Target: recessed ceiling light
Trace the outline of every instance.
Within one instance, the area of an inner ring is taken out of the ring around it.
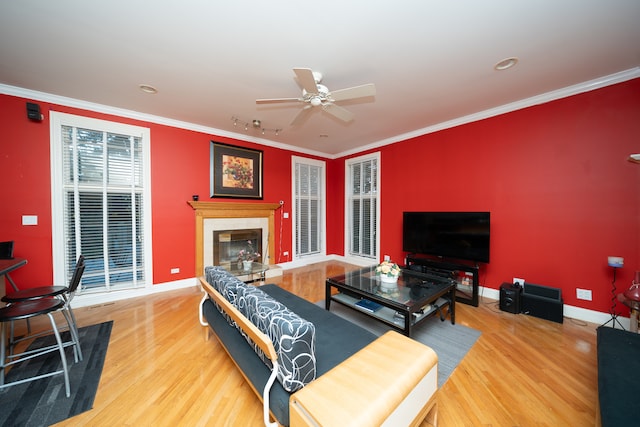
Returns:
[[[151,94],[155,94],[159,91],[156,88],[150,85],[144,84],[140,84],[139,86],[140,90],[146,93]]]
[[[506,70],[513,67],[514,66],[518,63],[518,58],[516,57],[510,57],[499,61],[496,65],[495,63],[494,69],[499,71]]]

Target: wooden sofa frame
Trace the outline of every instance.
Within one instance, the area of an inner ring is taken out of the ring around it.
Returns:
[[[403,425],[418,426],[424,421],[437,427],[437,356],[432,349],[393,331],[389,331],[364,348],[306,386],[290,396],[290,427],[331,425],[352,426],[391,425]],[[263,417],[265,426],[275,427],[280,424],[270,421],[269,392],[277,376],[278,365],[277,354],[271,340],[243,315],[202,277],[198,279],[205,294],[203,300],[208,296],[221,307],[269,358],[273,366],[268,382],[262,391],[258,391],[232,357],[221,339],[220,342],[256,394],[263,401]],[[206,324],[200,309],[200,324]],[[207,327],[207,340],[211,328]]]

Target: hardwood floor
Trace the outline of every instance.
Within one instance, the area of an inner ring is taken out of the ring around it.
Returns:
[[[138,299],[76,310],[79,326],[114,320],[113,330],[102,376],[93,409],[63,422],[58,426],[170,426],[262,426],[261,404],[214,337],[205,340],[205,328],[199,325],[197,308],[202,294],[194,288],[169,292]],[[439,392],[439,426],[594,426],[597,383],[595,325],[566,319],[563,325],[527,316],[500,312],[496,301],[483,299],[479,308],[457,304],[457,322],[482,331],[482,335]],[[324,278],[358,267],[338,262],[327,262],[285,271],[283,278],[269,280],[313,302],[324,299]]]

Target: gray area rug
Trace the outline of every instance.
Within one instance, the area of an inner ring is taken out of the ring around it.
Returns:
[[[0,426],[48,426],[54,424],[92,408],[103,367],[105,357],[109,342],[113,321],[79,328],[79,337],[83,354],[83,360],[77,364],[73,362],[73,351],[71,347],[66,348],[70,382],[71,396],[66,398],[63,375],[58,375],[9,387],[0,390]],[[8,372],[6,382],[28,377],[39,371],[48,372],[60,369],[61,363],[58,351],[23,362],[16,365]],[[38,338],[30,345],[29,350],[56,343],[53,335]],[[60,335],[64,340],[69,340],[68,331]]]
[[[438,356],[438,388],[442,387],[454,370],[481,335],[480,331],[458,324],[452,325],[448,318],[443,322],[435,315],[412,329],[412,338],[432,348]],[[346,307],[341,304],[333,302],[330,311],[370,331],[379,336],[393,328],[358,311]],[[324,299],[316,304],[324,308]]]

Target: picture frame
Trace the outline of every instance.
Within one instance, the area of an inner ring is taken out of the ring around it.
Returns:
[[[263,151],[211,141],[210,152],[210,178],[211,198],[217,197],[259,199],[263,199]]]

